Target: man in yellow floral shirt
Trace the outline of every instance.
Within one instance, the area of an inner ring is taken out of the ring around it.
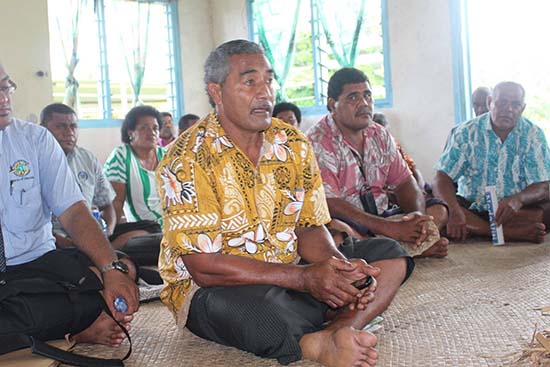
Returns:
[[[211,53],[205,64],[205,80],[210,101],[216,110],[178,137],[157,168],[157,180],[163,208],[164,234],[159,262],[161,274],[166,284],[161,294],[162,300],[174,314],[179,325],[186,326],[196,335],[226,345],[230,345],[287,364],[303,357],[318,361],[328,366],[375,365],[377,357],[375,336],[360,329],[388,306],[400,285],[410,273],[414,265],[396,242],[386,239],[371,239],[356,245],[356,251],[349,251],[349,260],[337,249],[324,225],[330,220],[318,167],[309,142],[297,129],[271,117],[273,106],[273,72],[260,46],[244,40],[226,42]],[[360,290],[350,283],[364,281],[370,276],[378,278],[370,287]],[[330,309],[341,309],[332,320],[325,326]],[[375,262],[376,267],[367,264],[366,260]]]

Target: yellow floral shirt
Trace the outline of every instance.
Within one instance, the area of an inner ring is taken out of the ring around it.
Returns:
[[[156,171],[157,183],[162,206],[164,223],[159,268],[166,285],[161,293],[161,299],[173,313],[178,323],[185,325],[189,303],[197,287],[183,262],[182,255],[197,253],[220,253],[248,257],[267,262],[280,263],[294,263],[297,259],[297,239],[294,231],[295,227],[317,226],[328,223],[330,219],[320,174],[310,143],[300,131],[277,119],[272,119],[272,124],[265,132],[265,139],[259,164],[256,168],[244,153],[234,145],[218,121],[215,113],[211,113],[179,137],[167,152]]]

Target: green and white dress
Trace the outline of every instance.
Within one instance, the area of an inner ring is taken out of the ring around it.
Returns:
[[[143,168],[134,152],[128,144],[124,144],[115,148],[108,157],[104,165],[105,175],[109,181],[122,183],[126,185],[126,197],[124,205],[124,212],[128,222],[136,222],[142,220],[152,220],[157,222],[162,225],[162,214],[160,201],[156,186],[155,176],[155,172],[147,170]],[[157,147],[157,156],[159,163],[165,152],[165,148]]]

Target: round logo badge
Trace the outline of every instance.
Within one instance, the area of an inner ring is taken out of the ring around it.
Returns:
[[[78,174],[78,176],[79,180],[83,181],[87,180],[89,176],[87,172],[83,171],[80,171]]]
[[[23,160],[17,160],[10,168],[10,173],[12,173],[16,175],[17,176],[22,177],[28,175],[30,171],[29,163],[27,161]]]

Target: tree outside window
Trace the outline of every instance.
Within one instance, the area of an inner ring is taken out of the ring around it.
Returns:
[[[182,97],[177,64],[178,56],[176,3],[165,0],[142,1],[118,0],[49,0],[51,73],[53,86],[53,101],[66,103],[76,109],[81,120],[111,120],[122,119],[128,110],[137,105],[146,104],[151,105],[162,111],[169,111],[176,115],[180,114]]]
[[[273,66],[278,84],[277,101],[286,100],[294,103],[308,111],[318,109],[326,104],[326,89],[329,78],[335,71],[343,67],[355,67],[364,71],[371,81],[378,107],[391,105],[389,58],[384,48],[385,36],[385,0],[288,0],[282,1],[250,0],[249,4],[252,16],[254,37],[266,50],[267,57]]]

